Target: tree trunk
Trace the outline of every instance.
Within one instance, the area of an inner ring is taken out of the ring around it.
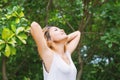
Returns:
[[[2,61],[2,76],[3,80],[8,80],[6,72],[6,58],[3,54]]]
[[[83,62],[81,57],[79,53],[79,57],[77,58],[79,58],[80,70],[78,71],[77,78],[76,80],[81,80],[83,69]]]

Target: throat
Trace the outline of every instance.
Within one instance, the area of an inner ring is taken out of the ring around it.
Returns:
[[[66,50],[66,45],[64,44],[56,44],[54,48],[54,50],[57,54],[61,55],[61,56],[65,54]]]

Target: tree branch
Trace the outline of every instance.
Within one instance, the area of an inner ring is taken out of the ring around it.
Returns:
[[[82,32],[82,34],[94,34],[103,35],[105,33],[103,32]]]
[[[48,25],[49,12],[49,11],[51,8],[53,0],[49,0],[47,5],[46,8],[46,15],[45,24]]]
[[[8,80],[6,72],[6,56],[3,55],[2,58],[2,76],[3,80]]]
[[[80,66],[79,65],[80,68],[77,75],[77,80],[80,80],[82,76],[83,70],[83,62],[82,58],[80,54],[80,52],[78,52],[79,57],[78,55],[79,64]],[[78,49],[78,51],[79,51],[79,50]]]
[[[96,0],[96,2],[94,2],[93,7],[98,6],[100,6],[106,3],[107,1],[108,3],[108,0],[104,0],[104,2],[99,2],[101,1]]]
[[[75,30],[71,24],[64,18],[62,12],[61,15],[64,20],[68,26],[72,31],[76,31]]]

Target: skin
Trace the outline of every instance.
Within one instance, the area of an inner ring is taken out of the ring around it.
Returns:
[[[71,55],[76,48],[80,39],[80,37],[81,33],[78,31],[74,31],[76,32],[70,33],[68,36],[64,31],[64,30],[57,27],[54,27],[56,26],[50,28],[49,32],[51,39],[52,40],[50,40],[52,44],[51,45],[55,48],[52,48],[52,49],[48,47],[47,42],[47,41],[44,37],[44,32],[43,34],[42,29],[40,25],[36,22],[32,22],[31,25],[31,30],[30,28],[31,34],[33,38],[36,43],[40,57],[41,57],[45,65],[47,72],[49,72],[52,62],[54,53],[55,54],[58,54],[69,66],[70,62],[68,58],[65,53],[65,49],[64,49],[66,45],[66,51],[68,51]]]

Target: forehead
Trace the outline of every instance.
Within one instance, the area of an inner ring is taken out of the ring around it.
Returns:
[[[61,29],[59,28],[54,26],[50,28],[50,31],[57,29]]]

